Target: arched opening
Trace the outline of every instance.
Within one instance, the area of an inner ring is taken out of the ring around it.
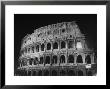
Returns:
[[[63,70],[60,71],[60,76],[65,76],[66,74],[67,73]]]
[[[34,53],[34,46],[32,46],[32,53]]]
[[[69,70],[68,72],[68,76],[75,76],[75,71],[73,70]]]
[[[28,76],[31,76],[31,71],[28,71]]]
[[[36,76],[36,71],[33,71],[33,76]]]
[[[52,76],[57,76],[57,71],[55,70],[52,71]]]
[[[71,47],[72,49],[74,45],[73,44],[74,42],[73,41],[69,41],[68,46],[69,50]]]
[[[68,63],[74,63],[74,56],[73,55],[69,55],[68,59]]]
[[[38,76],[42,76],[42,71],[40,70],[39,69]]]
[[[29,60],[29,65],[32,65],[32,59]]]
[[[85,60],[87,64],[91,64],[91,60],[90,55],[87,55]]]
[[[44,44],[42,44],[41,47],[41,51],[44,51]]]
[[[43,57],[40,57],[40,61],[39,64],[43,64]]]
[[[63,33],[66,31],[63,27],[62,32]]]
[[[44,76],[49,76],[49,71],[47,70],[44,72]]]
[[[37,64],[35,59],[34,61],[34,65],[36,65]]]
[[[55,54],[53,57],[53,62],[51,63],[56,64],[57,64],[57,56]]]
[[[83,71],[79,70],[78,72],[78,76],[83,76]]]
[[[65,56],[63,55],[61,55],[60,59],[60,63],[65,63]]]
[[[61,43],[61,49],[66,48],[66,44],[63,40]]]
[[[87,75],[90,76],[92,76],[92,72],[90,71],[88,71]]]
[[[50,64],[50,56],[46,56],[46,59],[45,64]]]
[[[83,63],[82,57],[83,56],[79,55],[77,57],[77,63]]]
[[[53,45],[53,49],[58,49],[58,43],[56,41]]]
[[[36,48],[36,52],[39,52],[39,45],[37,45]]]
[[[51,43],[48,43],[47,46],[47,50],[51,50]]]

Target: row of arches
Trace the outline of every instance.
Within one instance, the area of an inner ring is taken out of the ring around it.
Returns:
[[[35,65],[40,64],[59,64],[66,63],[66,56],[65,55],[61,55],[59,59],[57,55],[53,55],[52,59],[50,55],[48,55],[45,57],[41,56],[38,60],[37,56],[35,59],[30,58],[32,59],[29,59],[29,65],[33,65],[31,64]],[[76,62],[75,61],[74,55],[70,54],[67,58],[67,63],[76,63],[83,63],[83,59],[81,55],[78,55],[76,61]],[[85,59],[85,63],[87,64],[91,64],[91,59],[90,55],[87,55]],[[26,65],[26,63],[22,61],[21,63],[22,65]],[[39,59],[40,59],[40,60],[39,61]]]
[[[74,42],[75,41],[71,40],[67,42],[65,41],[61,41],[60,43],[60,47],[58,42],[54,42],[53,44],[49,42],[45,44],[44,43],[35,45],[36,46],[27,47],[29,48],[24,48],[21,52],[21,54],[28,53],[32,52],[32,53],[41,51],[45,51],[45,49],[48,50],[57,49],[61,48],[60,49],[66,48],[66,44],[69,44],[67,45],[68,49],[69,49],[74,47]]]
[[[28,71],[28,76],[92,76],[93,75],[92,71],[88,71],[87,70],[86,75],[83,70],[76,70],[78,71],[72,70],[67,71],[63,70],[59,71],[55,70],[49,71],[50,70],[46,70],[42,71],[44,70],[39,70],[38,72],[34,71]]]

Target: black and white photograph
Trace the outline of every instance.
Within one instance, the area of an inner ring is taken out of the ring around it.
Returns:
[[[97,76],[97,25],[97,14],[14,14],[14,76]]]
[[[4,34],[4,43],[2,49],[5,45],[4,54],[5,52],[4,59],[1,67],[5,66],[4,72],[5,76],[5,85],[62,85],[106,85],[106,7],[105,3],[101,4],[93,3],[95,4],[85,3],[87,4],[81,3],[76,4],[74,3],[67,3],[59,2],[51,3],[53,2],[48,3],[44,2],[34,3],[27,2],[18,6],[15,2],[13,5],[6,5],[4,9],[4,15],[1,17],[5,18],[1,27],[5,26],[2,31],[6,31],[2,35]]]

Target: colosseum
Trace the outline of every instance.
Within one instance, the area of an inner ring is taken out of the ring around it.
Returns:
[[[53,24],[36,29],[32,34],[28,34],[22,39],[21,44],[20,55],[18,60],[19,60],[18,74],[16,75],[23,76],[96,76],[97,72],[97,63],[96,52],[94,49],[90,49],[86,43],[86,39],[84,34],[82,34],[78,26],[75,21],[71,21],[73,22],[64,22]]]

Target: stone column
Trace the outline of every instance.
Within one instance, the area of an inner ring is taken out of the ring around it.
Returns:
[[[91,64],[94,64],[94,54],[91,54],[90,59],[91,57]]]
[[[66,49],[68,49],[68,41],[66,39]]]
[[[77,54],[74,54],[74,64],[76,64],[77,56]]]
[[[85,54],[82,55],[83,63],[84,65],[85,63]]]
[[[58,64],[60,64],[60,55],[57,55],[58,59]]]

